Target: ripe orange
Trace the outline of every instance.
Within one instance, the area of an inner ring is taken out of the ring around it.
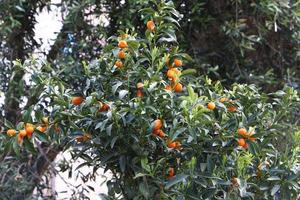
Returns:
[[[124,67],[123,66],[123,65],[122,61],[119,61],[119,60],[115,62],[115,64],[117,67],[118,68]]]
[[[178,59],[174,59],[174,65],[177,67],[181,67],[183,65],[182,60]]]
[[[110,108],[111,107],[107,104],[99,102],[101,107],[100,106],[99,112],[104,112],[109,110]]]
[[[71,101],[73,105],[80,105],[83,101],[83,97],[79,96],[74,96],[76,97],[73,97]]]
[[[174,177],[175,173],[175,172],[174,168],[169,168],[168,173],[168,177],[169,179],[173,177]]]
[[[83,142],[84,141],[84,137],[83,139],[84,136],[77,136],[75,139],[77,143]]]
[[[137,89],[142,89],[144,86],[144,84],[140,82],[138,83],[137,84]]]
[[[155,27],[155,23],[151,20],[147,22],[147,29],[151,31],[153,31]]]
[[[38,126],[36,129],[41,132],[43,133],[47,130],[47,126]]]
[[[155,129],[152,131],[153,135],[154,135],[158,136],[160,132],[161,129]]]
[[[176,74],[174,70],[170,69],[167,71],[167,77],[172,80],[172,79],[176,77]]]
[[[123,51],[119,51],[118,54],[118,58],[120,59],[124,59],[126,57],[126,53]]]
[[[183,87],[181,83],[177,83],[174,88],[175,92],[179,92],[178,93],[182,92],[183,88]]]
[[[167,90],[171,91],[172,89],[171,85],[166,85],[165,88],[165,90]]]
[[[7,131],[7,135],[11,137],[15,135],[16,134],[16,130],[14,129],[8,129]]]
[[[121,40],[120,42],[119,40],[118,47],[121,48],[126,48],[128,45],[126,41],[125,40]]]
[[[181,143],[177,141],[175,143],[176,147],[174,148],[179,149],[181,148]]]
[[[219,101],[222,103],[226,102],[227,100],[228,102],[228,98],[224,97],[222,97],[222,99],[221,97]]]
[[[137,97],[143,97],[143,94],[142,89],[138,89],[137,92],[136,96],[137,94]]]
[[[153,123],[153,130],[157,130],[161,129],[163,125],[161,120],[160,119],[156,119]]]
[[[235,112],[237,109],[237,107],[230,105],[232,106],[228,106],[227,109],[229,112]]]
[[[173,70],[177,76],[180,76],[181,75],[181,71],[176,68],[171,68],[172,72]]]
[[[210,102],[207,104],[207,108],[210,110],[214,110],[216,106],[214,102]]]
[[[247,136],[247,130],[244,128],[239,128],[238,130],[238,134],[242,136]]]
[[[256,139],[255,137],[249,137],[248,139],[253,142],[257,140]]]
[[[34,127],[32,124],[26,124],[26,127],[25,128],[27,137],[31,138],[35,128]]]
[[[177,146],[176,142],[171,142],[168,144],[168,148],[172,148],[173,149],[177,147]]]
[[[166,136],[164,132],[161,130],[158,131],[158,136],[162,138],[164,138]]]
[[[20,130],[19,133],[20,137],[25,137],[27,134],[26,130]]]
[[[245,139],[241,138],[239,139],[238,140],[238,145],[242,147],[245,147],[246,143]]]

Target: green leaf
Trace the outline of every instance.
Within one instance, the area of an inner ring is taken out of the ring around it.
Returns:
[[[175,176],[166,183],[165,188],[168,189],[174,185],[183,181],[189,176],[184,174],[183,174],[179,174]]]

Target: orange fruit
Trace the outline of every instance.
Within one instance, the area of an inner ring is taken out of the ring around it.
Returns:
[[[138,83],[137,84],[137,89],[142,89],[144,86],[144,84],[140,82]]]
[[[38,126],[36,129],[39,131],[43,133],[46,132],[47,128],[47,126]]]
[[[92,137],[90,134],[86,133],[83,135],[83,141],[87,141],[91,139]]]
[[[177,83],[174,88],[175,92],[179,92],[178,93],[182,92],[183,88],[183,87],[181,83]]]
[[[126,41],[125,40],[121,40],[120,42],[119,40],[118,47],[121,48],[122,48],[122,49],[127,47],[128,45]]]
[[[162,138],[164,138],[166,136],[164,132],[161,130],[158,131],[158,136]]]
[[[33,125],[29,124],[27,124],[25,128],[26,132],[26,135],[30,138],[31,138],[35,128],[34,127]]]
[[[27,134],[26,130],[21,130],[20,129],[19,134],[21,137],[25,137]]]
[[[175,173],[175,172],[174,168],[169,168],[168,173],[168,178],[170,178],[174,177]]]
[[[168,148],[172,148],[173,149],[177,147],[177,146],[176,142],[171,142],[168,144]]]
[[[227,100],[228,102],[228,98],[224,97],[222,97],[222,99],[221,97],[219,101],[222,103],[226,102]]]
[[[181,67],[183,65],[182,60],[178,59],[174,59],[174,65],[177,67]]]
[[[242,147],[245,147],[246,143],[245,139],[241,138],[239,139],[238,140],[238,145]]]
[[[80,105],[83,101],[83,97],[79,96],[74,96],[76,97],[73,97],[71,101],[73,105]]]
[[[149,21],[148,21],[146,25],[147,25],[147,29],[151,31],[153,31],[155,27],[155,23],[151,20]]]
[[[256,139],[255,137],[249,137],[248,139],[253,142],[257,140]]]
[[[115,64],[117,67],[118,68],[124,67],[123,66],[123,65],[122,61],[119,61],[119,60],[115,62]]]
[[[157,130],[162,128],[163,125],[161,120],[160,119],[156,119],[153,123],[153,130]]]
[[[24,136],[23,136],[19,133],[17,137],[17,141],[20,146],[23,142],[23,140]],[[26,132],[24,129],[25,133],[26,133]]]
[[[15,135],[16,134],[16,130],[14,129],[8,129],[7,131],[7,135],[11,137]]]
[[[102,104],[100,104],[101,106],[99,110],[99,112],[104,112],[109,110],[110,108],[111,107],[107,104],[99,102]]]
[[[230,105],[232,106],[228,106],[227,109],[229,112],[235,112],[237,109],[237,107]]]
[[[176,74],[175,71],[174,71],[171,69],[170,68],[167,72],[167,77],[172,80],[174,77],[175,79]]]
[[[160,132],[161,129],[155,129],[152,131],[153,135],[154,135],[158,136]]]
[[[179,149],[181,148],[181,143],[177,141],[175,143],[176,147],[174,148]]]
[[[177,76],[180,76],[181,75],[181,71],[176,68],[171,68],[172,72],[173,70]]]
[[[171,91],[172,89],[171,85],[166,85],[165,88],[165,90],[167,90]]]
[[[126,53],[123,51],[119,51],[118,54],[118,58],[123,59],[126,57]]]
[[[207,108],[210,110],[214,110],[216,106],[214,102],[210,102],[207,104]]]
[[[143,93],[141,89],[138,89],[137,92],[136,96],[137,94],[137,97],[143,97]]]
[[[242,136],[247,136],[247,130],[244,128],[239,128],[238,130],[238,134]]]

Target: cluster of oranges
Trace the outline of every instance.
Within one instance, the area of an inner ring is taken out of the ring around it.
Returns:
[[[175,58],[172,65],[169,62],[169,58],[166,62],[167,65],[169,69],[168,70],[166,74],[168,78],[171,82],[170,84],[166,85],[165,89],[168,90],[173,90],[178,93],[182,92],[183,88],[183,85],[179,82],[180,80],[181,71],[177,69],[177,67],[181,67],[183,64],[182,60]]]
[[[227,106],[227,110],[230,112],[236,112],[237,108],[234,104],[232,100],[231,102],[228,98],[225,97],[221,97],[223,98],[220,98],[219,102],[223,103],[227,102],[231,103]]]
[[[46,132],[46,131],[48,127],[48,119],[47,117],[43,117],[42,119],[42,123],[36,127],[36,126],[30,123],[25,123],[24,127],[25,128],[21,130],[9,129],[7,131],[7,135],[10,137],[12,137],[16,135],[17,133],[17,140],[18,144],[22,144],[25,137],[31,138],[35,130],[37,130],[43,133]]]
[[[77,106],[83,103],[84,99],[82,96],[74,96],[73,98],[72,96],[71,102],[72,104]],[[98,101],[98,102],[100,106],[99,105],[99,110],[97,111],[101,112],[105,112],[109,110],[110,108],[111,107],[107,104],[100,101]]]
[[[156,119],[153,123],[152,134],[157,137],[159,137],[163,139],[167,137],[163,130],[162,131],[163,124],[161,120],[160,119]],[[177,150],[181,149],[181,143],[178,141],[173,141],[169,139],[167,139],[167,144],[168,148],[173,149],[177,149]],[[173,177],[175,174],[174,168],[169,168],[168,173],[168,177],[169,179]]]
[[[120,47],[120,52],[119,50],[117,57],[118,55],[119,61],[118,59],[115,63],[115,66],[119,69],[123,67],[123,63],[122,60],[126,58],[126,54],[124,49],[127,47],[128,47],[128,45],[126,41],[124,40],[120,40],[118,44],[119,49]]]
[[[243,137],[241,138],[239,138],[238,141],[238,145],[243,148],[245,149],[248,148],[248,144],[247,144],[246,140],[255,141],[256,139],[257,138],[253,137],[254,133],[253,131],[249,132],[246,132],[248,131],[244,128],[239,128],[237,131],[239,136]]]

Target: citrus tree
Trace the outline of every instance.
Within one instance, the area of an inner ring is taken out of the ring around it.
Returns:
[[[74,160],[80,158],[84,160],[77,170],[86,165],[94,168],[86,177],[92,178],[100,167],[111,173],[112,177],[107,181],[108,195],[102,194],[103,199],[269,199],[273,198],[296,199],[299,192],[299,148],[300,134],[290,114],[299,108],[299,97],[293,88],[287,87],[275,93],[267,94],[263,93],[254,85],[233,84],[230,89],[226,89],[217,81],[213,81],[207,77],[194,77],[195,71],[187,68],[191,58],[179,49],[175,31],[179,26],[180,15],[171,2],[162,1],[140,11],[146,27],[145,37],[138,36],[133,29],[120,31],[118,36],[110,37],[107,45],[98,59],[90,63],[84,62],[80,71],[84,81],[78,84],[78,90],[68,89],[68,84],[48,65],[43,65],[51,72],[34,72],[32,89],[39,87],[39,103],[23,111],[22,118],[18,124],[12,124],[6,120],[1,152],[14,152],[15,158],[22,158],[22,152],[28,152],[34,155],[43,152],[45,146],[50,147],[44,162],[51,162],[59,151],[70,150]],[[29,66],[15,62],[21,69]],[[281,141],[289,141],[293,146],[287,146]]]

